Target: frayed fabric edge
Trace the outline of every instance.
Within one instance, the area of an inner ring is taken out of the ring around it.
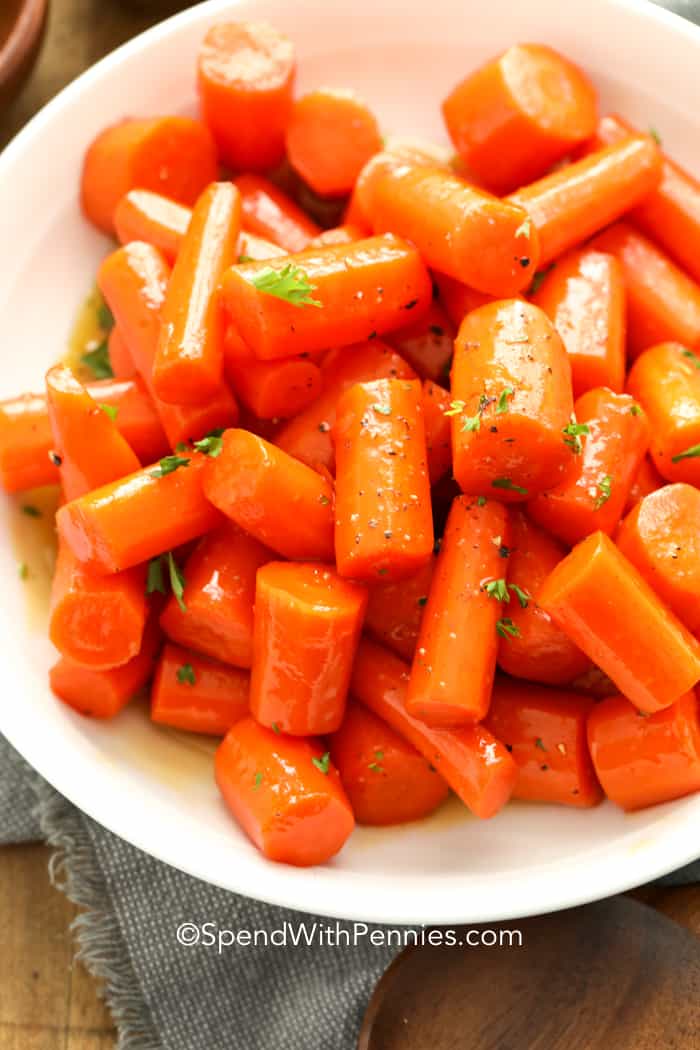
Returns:
[[[76,918],[71,927],[78,944],[77,959],[83,963],[91,974],[103,983],[103,993],[118,1031],[117,1050],[165,1050],[154,1026],[149,1007],[145,1001],[132,966],[128,950],[115,915],[109,910],[110,895],[81,814],[64,798],[42,781],[35,783],[38,801],[37,814],[44,837],[55,851],[51,858],[49,872],[51,883],[85,911]]]

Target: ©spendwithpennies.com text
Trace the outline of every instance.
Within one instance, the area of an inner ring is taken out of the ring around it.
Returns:
[[[177,927],[176,938],[179,945],[189,948],[198,947],[215,951],[220,954],[235,947],[277,947],[284,948],[321,946],[343,948],[351,948],[366,943],[378,947],[394,947],[398,950],[406,947],[427,945],[461,948],[520,948],[524,942],[522,930],[515,929],[472,927],[396,927],[375,927],[363,922],[347,923],[301,919],[297,922],[284,921],[279,927],[268,929],[243,927],[236,929],[224,928],[213,922],[183,922]]]

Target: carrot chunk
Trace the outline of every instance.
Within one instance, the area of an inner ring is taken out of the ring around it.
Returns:
[[[538,601],[554,620],[641,712],[650,713],[668,707],[700,680],[700,645],[653,591],[634,567],[603,532],[595,532],[581,543],[554,569],[540,590]]]
[[[255,578],[257,569],[273,557],[272,553],[255,539],[241,532],[232,524],[227,522],[201,540],[184,565],[183,574],[185,579],[184,610],[175,595],[170,598],[160,618],[161,628],[168,637],[179,644],[236,666],[246,668],[251,667],[253,647],[253,606],[255,594]]]
[[[656,469],[667,481],[682,481],[700,486],[700,357],[680,344],[664,343],[648,349],[637,359],[628,376],[628,389],[643,407],[649,419],[651,438],[650,451]]]
[[[261,724],[295,736],[305,736],[335,732],[342,722],[352,666],[365,612],[367,593],[360,585],[343,580],[328,566],[313,563],[297,564],[270,562],[258,570],[256,582],[253,657],[251,676],[251,712]]]
[[[84,160],[81,185],[81,202],[86,216],[105,233],[114,234],[114,210],[126,193],[133,189],[151,190],[186,205],[192,205],[205,187],[217,177],[216,149],[210,131],[201,122],[184,117],[169,116],[141,120],[129,119],[102,131],[89,147]]]
[[[325,863],[341,849],[354,828],[354,816],[336,769],[330,763],[328,756],[315,741],[279,735],[259,725],[251,718],[244,718],[230,729],[216,753],[215,766],[217,784],[231,813],[254,844],[268,859],[297,866],[308,866]]]
[[[382,140],[377,122],[367,105],[350,92],[327,89],[320,89],[306,94],[295,102],[286,131],[287,155],[292,166],[312,189],[322,196],[343,196],[350,193],[361,170],[370,157],[382,149]]]
[[[357,822],[362,825],[387,826],[417,820],[429,815],[445,800],[449,790],[445,781],[419,752],[388,725],[363,706],[354,702],[349,704],[341,727],[333,736],[330,743],[331,755],[349,799]]]
[[[544,175],[552,165],[593,134],[597,116],[597,101],[594,87],[581,70],[553,49],[540,44],[518,44],[470,74],[454,88],[443,103],[442,110],[451,139],[464,163],[475,171],[482,183],[495,193],[503,194]]]
[[[681,270],[659,249],[649,240],[625,222],[619,222],[595,238],[591,246],[597,250],[609,253],[617,257],[622,267],[627,303],[627,347],[629,355],[634,358],[650,347],[665,341],[678,341],[692,348],[700,345],[700,286]]]
[[[590,808],[602,801],[602,792],[594,771],[587,743],[587,720],[596,702],[575,692],[518,683],[500,679],[495,683],[487,727],[510,749],[518,769],[518,776],[513,793],[514,798],[529,801],[555,803],[580,808]]]
[[[145,190],[135,189],[128,192],[120,201],[114,213],[114,224],[117,237],[121,244],[127,244],[133,241],[146,242],[159,250],[170,265],[175,262],[192,216],[192,210],[160,194]]]
[[[376,583],[370,588],[365,621],[366,629],[376,640],[389,648],[406,661],[411,661],[416,647],[419,630],[434,571],[435,561],[434,556],[415,574],[403,580]]]
[[[389,378],[412,379],[415,374],[412,368],[386,344],[376,339],[329,354],[324,360],[321,367],[322,391],[312,404],[282,426],[275,435],[275,442],[281,449],[315,469],[333,472],[335,468],[335,457],[332,434],[336,419],[338,402],[342,394],[354,384]]]
[[[298,560],[316,559],[333,561],[333,487],[324,477],[263,439],[247,431],[233,429],[224,432],[222,453],[207,464],[204,481],[204,490],[211,503],[259,541],[285,557]]]
[[[512,193],[507,200],[527,211],[539,237],[541,265],[549,263],[623,215],[655,189],[661,178],[662,161],[658,148],[648,137],[639,136],[596,152]]]
[[[515,299],[486,305],[467,315],[458,331],[452,373],[453,412],[452,425],[454,476],[465,493],[489,496],[507,501],[522,500],[555,484],[571,466],[573,451],[564,441],[563,430],[570,422],[573,405],[570,365],[563,345],[547,316],[537,307]]]
[[[620,263],[614,256],[588,249],[574,251],[559,259],[531,300],[549,316],[563,342],[571,364],[574,397],[578,397],[590,389],[604,386],[617,393],[623,391],[625,368],[626,306],[624,281]]]
[[[408,316],[417,317],[428,309],[432,295],[429,275],[416,249],[403,240],[388,235],[359,241],[349,245],[335,245],[312,249],[283,258],[231,267],[224,276],[222,288],[225,305],[245,344],[261,359],[276,359],[355,343],[403,327]]]
[[[284,131],[290,115],[296,66],[294,47],[289,39],[266,23],[242,22],[219,22],[209,29],[201,46],[198,61],[198,84],[203,117],[212,132],[224,163],[237,170],[264,171],[280,163],[284,153]]]
[[[383,379],[353,386],[343,394],[338,405],[334,434],[336,461],[335,551],[339,574],[368,582],[381,577],[394,580],[415,574],[430,558],[434,542],[421,387],[417,380]]]
[[[166,644],[161,653],[151,689],[151,718],[154,722],[191,732],[224,737],[229,729],[249,714],[249,674],[173,644]]]
[[[538,594],[546,578],[566,555],[566,550],[554,539],[530,521],[522,511],[514,508],[510,515],[511,534],[507,563],[508,602],[507,615],[511,619],[514,630],[499,639],[498,664],[503,671],[515,677],[551,685],[567,685],[590,669],[590,660],[553,621],[539,603]]]
[[[90,571],[106,574],[122,571],[194,539],[221,523],[221,515],[204,496],[202,478],[206,457],[191,453],[175,459],[187,461],[181,468],[169,469],[168,459],[87,494],[62,506],[57,513],[58,534]]]
[[[564,480],[554,487],[538,495],[528,503],[528,512],[535,521],[571,547],[596,529],[612,535],[621,518],[632,483],[648,449],[649,427],[645,413],[630,395],[613,393],[604,387],[589,391],[577,400],[574,407],[574,419],[565,432],[565,438],[576,451],[574,464]]]
[[[507,201],[498,199],[444,170],[405,163],[381,166],[367,187],[367,209],[375,232],[394,232],[414,243],[429,266],[481,291],[500,296],[513,295],[527,287],[531,282],[539,261],[539,248],[537,234],[524,209]]]
[[[518,775],[517,767],[507,749],[483,725],[465,726],[458,728],[433,728],[408,713],[405,700],[410,668],[394,654],[368,640],[361,640],[351,679],[351,694],[394,729],[426,758],[475,816],[483,820],[495,816],[510,798]]]
[[[693,486],[679,483],[662,487],[641,499],[620,525],[615,539],[620,550],[637,569],[653,589],[694,635],[700,634],[700,491]]]

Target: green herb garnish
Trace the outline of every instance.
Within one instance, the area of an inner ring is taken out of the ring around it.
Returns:
[[[40,509],[33,505],[29,504],[24,504],[21,509],[23,514],[29,517],[34,518],[41,518],[42,516]]]
[[[527,496],[529,491],[525,488],[516,484],[510,479],[506,477],[501,477],[493,480],[491,484],[494,488],[513,491],[521,495]]]
[[[217,428],[201,439],[193,442],[193,447],[198,451],[213,458],[218,458],[221,454],[223,447],[222,436],[224,432],[224,428]]]
[[[166,590],[163,572],[162,556],[158,556],[150,560],[148,564],[147,575],[146,594],[158,593],[166,594]]]
[[[319,771],[325,775],[328,775],[330,759],[330,753],[327,751],[319,758],[315,756],[312,757],[312,763]]]
[[[597,484],[598,493],[593,509],[598,510],[609,500],[611,493],[612,476],[608,475],[604,475]],[[700,454],[700,446],[698,446],[698,454]]]
[[[109,420],[115,421],[117,417],[119,409],[118,406],[113,405],[109,405],[105,403],[99,403],[99,408],[111,419]]]
[[[581,454],[583,446],[582,447],[581,435],[587,435],[590,431],[588,425],[579,423],[573,421],[563,428],[564,442],[576,454]]]
[[[107,340],[105,340],[93,349],[84,353],[80,359],[81,364],[88,368],[96,379],[102,379],[113,378],[113,372],[109,356]]]
[[[304,306],[309,305],[322,308],[322,303],[311,296],[315,286],[311,285],[305,272],[289,263],[279,270],[267,266],[252,277],[250,281],[256,288],[266,294],[276,297],[296,306]]]
[[[182,467],[187,467],[190,462],[189,458],[175,454],[167,456],[160,460],[159,464],[154,470],[150,472],[150,476],[156,478],[160,478],[172,473]]]
[[[671,462],[675,464],[683,460],[700,456],[700,444],[690,447],[677,455],[672,457]]]
[[[186,605],[183,598],[186,582],[183,574],[176,562],[172,552],[168,552],[167,558],[170,583],[172,592],[175,597],[180,608],[183,612],[186,611]]]
[[[177,671],[176,675],[177,681],[181,684],[195,685],[196,677],[194,669],[191,663],[184,663]]]
[[[518,628],[513,622],[511,618],[500,618],[496,624],[496,632],[503,639],[520,637],[520,632]]]

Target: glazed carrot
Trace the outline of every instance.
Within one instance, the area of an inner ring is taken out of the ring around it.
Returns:
[[[621,551],[637,569],[653,589],[694,635],[700,634],[700,491],[693,486],[680,483],[665,486],[641,499],[621,524],[616,537],[616,543]]]
[[[192,205],[205,187],[217,177],[216,149],[210,132],[204,124],[186,117],[168,116],[141,120],[126,120],[102,131],[91,144],[85,156],[81,184],[81,199],[84,212],[93,223],[106,233],[114,234],[114,211],[124,195],[134,188],[154,191],[186,205]]]
[[[345,223],[323,231],[311,240],[310,245],[317,246],[321,246],[333,244],[349,244],[357,240],[360,240],[367,236],[367,229],[350,223]]]
[[[324,477],[263,439],[247,431],[234,429],[224,432],[222,453],[208,462],[204,478],[204,492],[211,503],[259,541],[285,557],[298,560],[316,559],[332,561],[334,556],[333,535],[333,487]]]
[[[620,222],[605,231],[592,242],[592,248],[615,255],[621,263],[627,300],[627,346],[629,355],[635,357],[648,348],[662,341],[678,341],[690,347],[700,346],[700,287],[650,241],[626,223]]]
[[[565,543],[572,546],[597,529],[611,536],[621,519],[632,483],[648,449],[649,441],[649,425],[643,410],[630,395],[613,393],[604,387],[589,391],[577,400],[574,407],[574,419],[566,438],[578,452],[574,465],[558,485],[534,497],[528,504],[528,512],[535,521]]]
[[[428,471],[431,484],[435,484],[448,473],[452,463],[451,428],[450,418],[446,413],[450,411],[451,399],[449,393],[442,387],[429,380],[423,382],[422,401]]]
[[[271,181],[261,176],[246,174],[238,177],[235,183],[241,195],[243,223],[245,229],[276,244],[287,252],[300,252],[307,248],[312,240],[321,233],[321,229],[299,206]]]
[[[0,485],[9,492],[58,483],[58,468],[50,458],[53,442],[45,394],[27,394],[0,403]],[[86,388],[95,402],[116,410],[115,420],[117,427],[142,463],[154,460],[167,451],[167,441],[148,395],[140,379],[118,381],[110,379],[87,384]]]
[[[504,553],[508,550],[509,534],[507,511],[501,504],[489,502],[482,506],[464,497],[458,497],[451,506],[419,632],[406,699],[407,712],[433,726],[458,726],[482,721],[488,710],[496,663],[499,636],[510,631],[511,620],[502,613],[503,578],[506,572]]]
[[[362,825],[388,826],[421,819],[434,811],[447,796],[449,787],[428,761],[394,730],[362,705],[353,702],[348,705],[342,725],[330,740],[330,753],[349,798],[357,822]]]
[[[183,442],[201,438],[212,430],[235,424],[238,414],[236,402],[227,387],[222,384],[216,396],[206,404],[182,406],[167,404],[155,396],[153,370],[160,335],[162,314],[170,273],[169,267],[157,249],[142,242],[133,242],[114,252],[103,261],[98,273],[98,284],[114,315],[138,370],[155,401],[155,407],[172,448]]]
[[[666,483],[657,470],[651,458],[648,454],[642,462],[633,480],[625,505],[624,512],[628,513],[642,498],[662,487]]]
[[[563,429],[569,424],[573,407],[570,366],[563,344],[548,318],[538,307],[517,299],[491,303],[469,313],[462,323],[456,339],[452,375],[453,408],[452,429],[454,475],[463,491],[511,501],[526,498],[555,484],[570,466],[574,452],[564,441]]]
[[[212,183],[197,201],[170,278],[161,314],[161,332],[153,368],[153,388],[161,400],[178,405],[206,403],[220,394],[223,368],[224,319],[217,293],[222,274],[238,257],[237,249],[241,215],[240,195],[232,183]]]
[[[162,461],[68,503],[59,509],[56,520],[59,535],[88,570],[102,574],[122,571],[198,537],[221,523],[221,515],[205,497],[202,484],[206,456],[188,452],[187,456],[172,457],[180,460],[187,459],[187,465],[168,471],[169,460]]]
[[[388,138],[384,149],[370,158],[359,173],[344,215],[344,222],[355,225],[369,233],[373,227],[369,212],[369,200],[373,184],[379,174],[393,167],[400,167],[407,163],[413,165],[440,169],[450,172],[451,168],[449,151],[432,143],[412,138],[392,136]]]
[[[159,250],[171,266],[175,261],[192,216],[192,210],[159,194],[140,190],[131,190],[120,202],[115,212],[115,224],[117,236],[123,245],[136,241],[146,242]],[[265,259],[286,253],[275,244],[246,231],[241,231],[238,243],[238,254],[255,259]]]
[[[561,258],[547,275],[532,299],[549,317],[563,342],[571,364],[573,390],[575,398],[591,389],[604,386],[618,393],[624,389],[626,322],[626,305],[624,281],[620,263],[614,256],[590,249],[572,251]]]
[[[236,666],[246,668],[251,667],[253,638],[253,605],[255,594],[255,578],[257,569],[273,557],[272,553],[251,537],[239,531],[232,523],[227,522],[201,540],[184,565],[183,572],[186,581],[184,599],[186,608],[182,608],[175,595],[171,596],[160,618],[161,628],[168,637],[179,644]]]
[[[595,532],[581,543],[553,570],[540,590],[537,601],[567,634],[641,711],[648,713],[667,707],[695,685],[700,677],[700,645],[657,596],[634,567],[603,532]]]
[[[359,700],[418,750],[433,766],[475,816],[485,819],[495,816],[509,799],[518,775],[517,767],[505,747],[482,724],[457,728],[433,728],[409,714],[406,707],[406,693],[409,677],[409,667],[394,654],[364,638],[358,649],[351,682],[351,695]]]
[[[246,349],[239,336],[232,342],[230,333],[233,326],[229,326],[224,347],[224,362],[225,374],[240,402],[258,419],[282,419],[292,417],[307,408],[319,396],[322,386],[322,376],[318,365],[307,356],[302,355],[277,361],[260,361]]]
[[[286,147],[289,160],[293,168],[314,191],[322,196],[341,197],[350,193],[361,170],[370,157],[382,149],[382,139],[377,121],[365,103],[351,92],[328,89],[318,89],[299,98],[294,104],[286,130]]]
[[[186,233],[192,214],[191,209],[159,194],[140,189],[132,189],[119,201],[114,214],[114,226],[117,237],[121,244],[127,244],[133,241],[146,242],[159,250],[171,266],[176,259],[183,239]]]
[[[110,364],[114,377],[118,379],[130,379],[136,376],[136,370],[131,355],[124,339],[116,325],[110,331],[108,339],[108,355]]]
[[[52,584],[49,618],[49,637],[62,656],[71,662],[95,670],[106,670],[123,665],[132,660],[140,650],[147,614],[145,570],[141,565],[111,576],[97,576],[84,568],[67,545],[61,541]]]
[[[622,696],[612,696],[595,706],[589,718],[588,733],[590,750],[597,775],[608,797],[624,810],[631,811],[679,798],[700,790],[700,726],[697,700],[694,692],[688,692],[669,708],[640,719],[637,709]]]
[[[410,661],[415,651],[419,629],[433,576],[435,561],[434,556],[413,576],[397,582],[376,583],[370,588],[365,621],[366,630],[379,642],[391,649],[404,660]]]
[[[451,139],[461,158],[493,193],[503,194],[544,175],[552,165],[593,134],[597,117],[597,101],[595,89],[582,70],[551,48],[537,44],[517,44],[471,73],[454,88],[442,104],[442,111]]]
[[[229,729],[249,713],[249,675],[244,671],[234,668],[172,644],[166,644],[160,656],[151,691],[151,718],[154,722],[192,732],[224,737]]]
[[[266,23],[242,22],[224,22],[213,25],[208,31],[200,48],[198,63],[198,84],[202,113],[213,134],[222,159],[232,168],[263,172],[281,162],[284,152],[284,131],[290,116],[296,65],[294,48],[290,40]]]
[[[250,698],[251,712],[260,724],[296,736],[320,735],[336,731],[342,722],[352,666],[362,626],[368,594],[363,587],[342,579],[328,566],[315,563],[293,564],[282,562],[269,562],[257,571]]]
[[[655,241],[684,269],[700,283],[700,182],[664,153],[661,183],[629,214],[629,219],[650,238]],[[593,141],[593,149],[621,141],[638,132],[619,115],[608,115],[600,120]]]
[[[313,741],[279,735],[259,725],[250,717],[237,723],[228,733],[216,753],[215,768],[217,784],[232,814],[254,844],[269,859],[298,866],[308,866],[325,863],[341,849],[355,826],[352,810],[337,772],[320,745]]]
[[[602,792],[592,765],[587,742],[587,720],[595,704],[594,700],[570,690],[552,689],[497,678],[494,688],[491,705],[486,725],[509,749],[518,768],[518,776],[512,798],[528,801],[555,803],[580,808],[590,808],[602,801]]]
[[[477,291],[454,278],[436,271],[432,276],[437,287],[440,301],[455,328],[459,327],[467,313],[494,300],[494,296]]]
[[[49,370],[46,376],[47,404],[53,439],[54,458],[58,464],[61,482],[66,499],[72,500],[91,490],[139,469],[140,465],[138,458],[117,428],[115,420],[94,400],[68,367],[59,365]]]
[[[646,350],[637,360],[628,375],[628,389],[644,408],[650,422],[651,442],[650,450],[655,467],[667,481],[683,481],[700,486],[700,358],[680,344],[664,343]]]
[[[403,240],[389,235],[359,241],[349,245],[333,245],[309,250],[281,259],[233,266],[224,275],[222,288],[225,306],[234,320],[245,344],[261,359],[275,359],[347,345],[401,328],[409,316],[417,318],[427,311],[432,295],[429,275],[416,249]]]
[[[104,671],[99,671],[76,664],[63,657],[50,669],[49,680],[51,689],[58,698],[81,714],[96,718],[106,719],[116,716],[146,684],[153,673],[160,636],[155,621],[151,620],[146,629],[140,651],[126,664]]]
[[[373,340],[330,353],[322,364],[322,392],[312,404],[281,427],[275,437],[275,444],[295,458],[316,469],[333,472],[335,463],[332,431],[336,418],[336,408],[341,395],[354,384],[388,378],[414,379],[413,369],[387,345],[378,340]]]
[[[596,152],[512,193],[507,200],[527,211],[539,236],[540,250],[540,265],[547,264],[569,249],[577,245],[628,211],[655,189],[661,177],[661,156],[654,142],[647,137],[638,136]]]
[[[398,580],[412,575],[430,560],[434,542],[421,387],[417,380],[383,379],[353,386],[343,394],[338,404],[333,434],[336,454],[335,549],[336,562],[340,575],[366,581],[384,577],[388,580]]]
[[[566,685],[586,672],[590,666],[590,661],[552,620],[538,602],[538,593],[543,582],[565,556],[566,550],[554,539],[530,521],[521,510],[513,509],[510,516],[511,534],[508,559],[506,563],[509,599],[507,613],[516,631],[499,640],[498,653],[498,665],[506,673],[515,677],[551,685]]]
[[[389,338],[391,344],[416,371],[421,378],[432,380],[439,383],[446,383],[448,376],[455,334],[455,328],[450,319],[438,302],[433,300],[426,314],[417,321],[412,321],[404,327],[392,333]]]
[[[539,256],[538,240],[525,210],[507,201],[500,200],[441,169],[405,164],[379,167],[367,188],[367,209],[375,232],[392,231],[414,243],[428,265],[481,291],[500,296],[512,295],[529,286],[537,267]]]

